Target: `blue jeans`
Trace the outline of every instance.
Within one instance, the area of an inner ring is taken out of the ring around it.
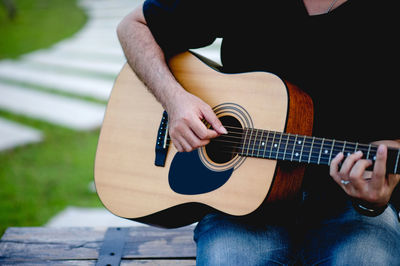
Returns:
[[[225,265],[292,265],[296,263],[304,265],[400,265],[400,225],[396,211],[391,205],[380,215],[376,217],[369,217],[359,214],[353,207],[349,198],[332,204],[332,197],[330,203],[314,199],[303,202],[299,212],[284,216],[279,221],[272,212],[262,220],[258,217],[234,217],[218,213],[207,214],[198,224],[195,230],[194,238],[197,244],[197,265]]]

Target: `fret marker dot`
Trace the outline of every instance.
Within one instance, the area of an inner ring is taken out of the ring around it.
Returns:
[[[376,160],[376,156],[374,156],[373,158],[374,162]]]
[[[262,142],[261,145],[264,146],[265,144],[265,142]]]
[[[297,158],[299,155],[299,153],[296,152],[295,155]]]
[[[275,149],[278,145],[276,144],[274,144]]]
[[[299,144],[301,144],[303,142],[299,140],[298,143]]]
[[[324,153],[327,154],[328,154],[328,150],[325,150]]]
[[[347,156],[350,156],[352,154],[349,152],[348,151]]]

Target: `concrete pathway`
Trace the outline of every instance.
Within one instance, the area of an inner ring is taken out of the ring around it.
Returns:
[[[35,129],[19,124],[15,122],[9,121],[0,117],[0,150],[6,150],[14,148],[16,146],[21,146],[29,143],[33,143],[40,142],[43,138],[42,133]],[[1,91],[0,94],[1,96]],[[1,102],[1,97],[0,100]]]
[[[49,93],[25,88],[17,86],[13,86],[4,84],[0,84],[0,95],[3,95],[0,99],[0,108],[15,113],[52,123],[58,125],[78,130],[89,130],[97,128],[102,122],[105,109],[104,105]]]
[[[87,130],[101,127],[106,103],[111,91],[114,80],[118,74],[125,60],[124,56],[116,35],[116,27],[122,18],[143,1],[140,0],[81,0],[80,3],[88,14],[88,23],[74,36],[59,43],[48,49],[33,52],[25,55],[16,60],[6,60],[0,61],[0,109],[77,130]],[[103,208],[83,208],[70,206],[49,221],[46,226],[133,226],[139,224],[115,216]],[[38,130],[0,118],[0,151],[29,143],[41,141],[45,136]],[[199,53],[219,63],[219,50],[221,39],[217,41],[209,47],[195,50]],[[103,105],[88,100],[87,97],[103,101]]]
[[[32,66],[23,61],[23,62],[4,61],[0,63],[0,79],[14,83],[22,83],[28,87],[39,87],[61,91],[72,94],[75,94],[81,96],[87,96],[102,100],[107,100],[111,91],[113,81],[109,80],[83,76],[79,74],[71,74],[55,68],[50,69],[38,66]]]
[[[117,38],[115,29],[118,21],[142,1],[136,0],[83,0],[79,2],[88,14],[88,21],[81,31],[74,36],[59,43],[48,49],[33,52],[25,55],[16,60],[0,60],[0,110],[38,119],[54,124],[78,130],[89,130],[100,127],[103,119],[106,102],[109,96],[114,80],[125,61],[123,53]],[[0,151],[42,140],[43,134],[34,129],[8,121],[3,118],[0,127]],[[103,104],[96,103],[86,100],[90,98],[101,100]],[[63,96],[51,92],[52,91],[61,91]],[[45,91],[37,89],[42,87]]]
[[[126,219],[121,218],[114,215],[109,212],[103,208],[92,208],[76,207],[70,206],[60,213],[52,218],[45,226],[52,227],[92,227],[122,227],[139,226],[143,226],[143,224]]]

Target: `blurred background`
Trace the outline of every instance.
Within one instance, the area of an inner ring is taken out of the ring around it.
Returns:
[[[116,35],[116,27],[119,21],[142,1],[136,0],[0,0],[0,237],[9,226],[89,226],[94,224],[121,223],[132,226],[131,222],[113,217],[104,209],[95,192],[93,180],[93,168],[98,137],[107,101],[114,81],[125,60]],[[218,39],[212,46],[196,50],[219,63],[219,47],[221,40]]]

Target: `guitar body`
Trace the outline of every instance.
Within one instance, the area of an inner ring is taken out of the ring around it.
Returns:
[[[167,146],[164,166],[155,166],[156,149],[163,109],[134,73],[126,64],[117,78],[109,100],[98,144],[95,165],[95,181],[97,192],[104,206],[117,216],[163,227],[177,227],[189,224],[198,220],[206,213],[214,209],[233,215],[246,215],[252,213],[265,203],[290,199],[298,192],[301,185],[304,166],[297,166],[286,167],[274,160],[240,156],[234,153],[228,156],[220,156],[217,151],[201,148],[189,153],[178,153],[172,142]],[[246,128],[256,128],[307,135],[311,134],[313,113],[311,99],[294,86],[269,73],[257,72],[234,74],[221,73],[210,67],[193,54],[187,52],[174,57],[168,62],[171,70],[177,80],[186,90],[207,102],[221,119],[225,125]]]

